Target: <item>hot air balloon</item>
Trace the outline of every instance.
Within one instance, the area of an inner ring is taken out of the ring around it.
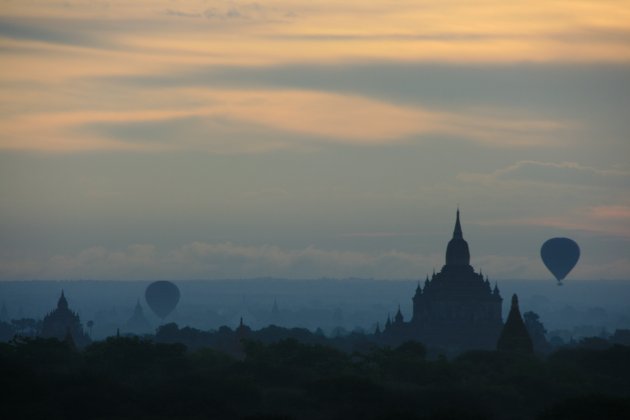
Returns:
[[[145,298],[149,306],[156,315],[163,319],[176,307],[180,297],[180,293],[178,287],[170,281],[157,281],[150,284],[145,291]]]
[[[558,285],[562,285],[562,281],[573,268],[576,264],[580,255],[580,250],[578,244],[571,239],[562,237],[548,239],[541,247],[541,257],[545,265],[558,281]]]

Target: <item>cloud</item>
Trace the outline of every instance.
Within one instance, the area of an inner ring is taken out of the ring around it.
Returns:
[[[292,34],[270,35],[270,39],[301,41],[327,41],[331,42],[350,41],[360,42],[365,41],[399,41],[403,42],[422,41],[442,41],[446,42],[463,41],[473,42],[510,40],[517,41],[541,41],[547,39],[568,42],[610,42],[627,43],[630,39],[630,32],[627,28],[617,29],[584,28],[569,32],[545,33],[538,34],[511,32],[490,32],[484,33],[480,32],[456,30],[448,32],[400,33],[395,32],[383,33],[348,33]]]
[[[476,16],[478,10],[456,2],[437,6],[404,4],[393,10],[389,4],[377,2],[368,6],[362,3],[311,5],[282,1],[264,3],[221,1],[187,3],[188,10],[173,9],[173,2],[94,3],[74,0],[66,3],[8,2],[0,14],[0,29],[3,65],[0,71],[0,99],[3,105],[0,127],[5,134],[0,142],[0,149],[39,151],[149,150],[203,149],[204,137],[210,152],[233,153],[303,146],[285,139],[290,136],[354,144],[384,144],[428,136],[458,137],[497,147],[563,145],[568,143],[560,134],[573,128],[571,122],[507,112],[501,115],[473,107],[455,112],[425,105],[431,102],[402,105],[389,99],[369,99],[363,94],[340,94],[344,87],[302,87],[282,91],[260,88],[245,92],[249,86],[237,86],[227,93],[219,80],[195,91],[166,87],[165,74],[189,87],[197,84],[185,81],[197,71],[198,79],[211,78],[206,69],[229,65],[242,70],[264,66],[271,74],[290,62],[281,78],[314,64],[336,63],[339,68],[358,62],[454,62],[539,61],[535,56],[511,57],[512,42],[529,43],[509,36],[508,27],[482,13],[477,29],[464,31],[455,23],[465,16]],[[179,19],[183,16],[202,16],[209,7],[218,11],[209,15],[240,20],[265,20],[265,25],[245,25],[235,29],[204,19]],[[217,127],[227,121],[245,123],[244,131],[253,135],[233,145]],[[593,26],[592,13],[579,19],[569,30],[624,31],[621,23]],[[560,30],[539,3],[530,10],[542,21],[540,34]],[[153,140],[162,130],[194,139],[189,145],[185,140],[175,145]],[[415,18],[425,20],[444,8],[454,11],[450,19],[441,18],[419,31]],[[278,23],[275,18],[296,6],[300,21]],[[303,38],[331,35],[348,37],[349,42],[308,41]],[[137,115],[171,109],[170,115],[142,120]],[[555,47],[537,50],[533,55],[552,53],[551,61],[562,60]],[[608,16],[616,7],[607,4],[594,13]],[[127,120],[97,116],[129,112]],[[499,5],[498,13],[513,13],[512,6]],[[254,139],[273,136],[283,139],[263,143]],[[392,26],[400,32],[387,42],[378,37],[391,37]],[[423,88],[414,92],[415,101],[422,100]],[[570,59],[589,56],[569,51]],[[525,30],[530,23],[518,21],[516,26]],[[364,19],[376,24],[366,32]],[[137,81],[126,84],[119,78],[131,78]],[[349,38],[366,38],[359,44]],[[361,78],[351,70],[350,78]],[[95,117],[90,121],[84,117],[90,113]],[[495,43],[492,36],[505,38]],[[623,61],[624,53],[614,56]],[[335,76],[334,65],[328,71]],[[210,108],[207,102],[219,102]],[[146,84],[154,78],[156,85]]]
[[[122,250],[109,250],[102,247],[92,247],[72,255],[58,255],[42,261],[30,260],[0,260],[0,278],[7,279],[30,278],[69,279],[114,279],[171,278],[186,279],[263,277],[270,276],[297,278],[314,278],[322,276],[349,277],[359,275],[372,277],[395,278],[413,276],[419,272],[424,273],[429,265],[427,257],[395,251],[372,254],[349,251],[326,250],[310,246],[302,249],[288,250],[271,245],[251,246],[228,243],[213,243],[194,242],[169,251],[158,252],[153,245],[134,245]]]
[[[630,223],[630,206],[624,205],[610,205],[608,206],[596,206],[590,209],[590,215],[593,217],[603,219],[614,219],[623,220]]]
[[[478,265],[483,267],[483,271],[490,273],[491,278],[502,280],[505,279],[535,279],[555,281],[553,277],[538,256],[534,257],[495,255],[485,255],[475,259]],[[583,256],[573,269],[568,277],[568,281],[581,280],[618,279],[627,280],[627,275],[630,271],[630,258],[619,258],[604,262],[595,262]]]
[[[157,263],[156,248],[152,245],[132,245],[123,250],[108,250],[103,247],[92,247],[81,251],[74,255],[55,255],[46,260],[25,259],[5,260],[0,260],[0,277],[7,279],[31,278],[82,279],[96,278],[107,279],[141,278],[148,272],[155,274],[155,267]]]
[[[196,12],[189,12],[177,10],[167,9],[164,13],[169,16],[181,17],[186,18],[200,18],[202,17],[202,13]]]
[[[57,255],[44,260],[18,260],[0,259],[0,278],[5,280],[26,279],[104,279],[115,280],[138,279],[199,279],[277,277],[289,278],[348,277],[391,279],[421,279],[435,268],[440,268],[444,260],[441,254],[423,255],[394,250],[375,252],[328,250],[311,246],[299,249],[285,249],[271,245],[241,245],[228,242],[222,243],[193,242],[175,249],[162,251],[151,245],[133,245],[121,250],[110,250],[103,247],[94,247],[83,250],[73,255]],[[519,256],[482,255],[475,258],[472,264],[495,280],[515,278],[528,279],[548,279],[549,275],[539,259]],[[622,278],[629,272],[630,260],[621,258],[607,263],[580,263],[572,275],[573,279]]]
[[[610,237],[630,238],[630,206],[626,205],[611,205],[607,206],[592,206],[574,208],[564,211],[559,214],[555,212],[549,215],[510,218],[502,219],[498,218],[493,220],[478,222],[479,225],[488,226],[528,226],[545,227],[570,232],[583,232]]]
[[[539,258],[534,258],[527,256],[497,255],[490,254],[481,256],[475,258],[475,263],[482,267],[484,273],[488,273],[493,279],[543,279],[549,276],[548,272],[545,267],[541,264]]]
[[[390,238],[412,236],[419,236],[423,235],[419,232],[356,232],[352,233],[347,233],[339,235],[340,237],[345,238]]]
[[[214,1],[210,2],[211,6],[204,9],[196,9],[198,11],[166,9],[165,15],[184,18],[195,18],[221,22],[222,23],[241,23],[246,22],[250,23],[273,22],[279,22],[288,18],[296,17],[296,14],[289,11],[284,11],[276,7],[264,5],[254,2],[243,2],[231,0],[232,1]]]
[[[532,167],[538,170],[541,168],[550,168],[557,170],[570,171],[572,176],[579,172],[583,173],[587,173],[599,176],[630,176],[630,172],[608,169],[599,169],[594,167],[584,166],[574,162],[544,162],[527,160],[525,161],[521,161],[502,169],[496,171],[494,175],[499,175],[504,176],[508,174],[512,174],[528,167]]]
[[[29,19],[38,24],[25,30],[9,28],[8,35],[50,43],[72,44],[84,42],[96,33],[104,44],[112,43],[129,51],[149,51],[161,56],[186,56],[187,60],[214,57],[233,64],[247,62],[272,64],[301,62],[314,63],[375,59],[399,61],[421,61],[454,63],[574,62],[629,62],[630,54],[627,41],[629,32],[624,7],[618,2],[580,1],[581,7],[568,7],[561,3],[533,1],[522,4],[509,4],[496,0],[480,7],[464,2],[402,2],[393,7],[388,1],[360,2],[301,2],[282,0],[260,2],[212,0],[174,3],[168,0],[121,2],[23,2],[5,2],[0,17],[10,22]]]
[[[364,145],[377,145],[412,141],[414,137],[431,136],[459,137],[482,144],[504,147],[527,147],[546,144],[548,136],[565,129],[565,124],[552,121],[478,115],[473,112],[462,114],[413,106],[404,106],[354,95],[345,95],[312,91],[286,90],[253,90],[167,89],[155,97],[172,98],[167,100],[170,107],[164,107],[123,111],[78,111],[37,113],[0,118],[0,126],[5,134],[0,143],[0,149],[63,152],[94,150],[166,151],[179,150],[204,150],[214,153],[247,153],[291,147],[302,148],[305,142],[328,142]]]
[[[488,226],[530,226],[556,230],[560,232],[580,232],[592,235],[622,238],[630,238],[630,202],[627,198],[630,184],[630,172],[612,167],[606,168],[585,165],[575,162],[550,162],[530,160],[523,160],[488,173],[460,173],[457,178],[470,188],[482,191],[492,191],[492,195],[501,197],[501,203],[510,202],[511,210],[509,216],[495,214],[477,224]]]
[[[55,25],[47,25],[38,20],[20,19],[8,19],[0,17],[0,38],[7,38],[17,40],[35,41],[48,44],[56,44],[76,46],[105,47],[109,45],[97,33],[77,30],[70,27],[59,27]]]
[[[529,160],[524,160],[486,174],[478,173],[461,173],[458,178],[463,181],[489,183],[499,183],[522,182],[537,184],[556,185],[592,186],[600,186],[624,188],[630,185],[630,172],[616,169],[604,169],[582,165],[576,162],[549,162]]]

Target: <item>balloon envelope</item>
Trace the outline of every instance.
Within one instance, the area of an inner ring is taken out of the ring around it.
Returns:
[[[157,281],[150,284],[145,291],[145,298],[152,311],[161,318],[165,318],[176,306],[180,297],[180,293],[178,287],[170,281]]]
[[[580,249],[576,242],[568,238],[557,237],[548,240],[541,246],[541,256],[544,263],[547,268],[555,277],[559,281],[563,280],[576,264],[580,255]]]

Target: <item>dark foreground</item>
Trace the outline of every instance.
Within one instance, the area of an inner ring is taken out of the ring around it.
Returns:
[[[277,419],[603,419],[630,418],[630,347],[617,345],[605,350],[574,349],[557,351],[546,359],[489,352],[468,352],[453,360],[426,360],[424,346],[409,342],[395,349],[377,349],[361,354],[351,354],[320,345],[304,344],[292,339],[270,344],[243,341],[243,359],[237,360],[215,350],[203,349],[188,352],[181,344],[158,344],[136,338],[111,338],[78,351],[70,344],[51,339],[19,339],[0,345],[0,418],[91,419],[220,419],[224,418]]]

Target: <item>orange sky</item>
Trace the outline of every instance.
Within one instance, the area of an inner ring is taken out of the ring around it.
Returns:
[[[265,66],[386,61],[464,64],[540,62],[561,63],[626,63],[630,61],[630,6],[624,1],[531,1],[517,4],[500,1],[465,2],[459,1],[365,1],[334,2],[274,1],[259,3],[228,1],[2,1],[0,16],[5,27],[0,36],[1,57],[0,78],[0,128],[9,134],[0,142],[0,148],[13,150],[72,151],[129,147],[120,142],[75,134],[68,123],[56,142],[41,142],[40,135],[31,133],[32,125],[41,133],[60,133],[57,112],[78,113],[75,120],[83,122],[88,110],[102,118],[103,112],[158,113],[169,119],[167,109],[176,110],[170,117],[177,117],[180,112],[198,113],[197,108],[208,105],[200,100],[190,102],[189,92],[160,89],[121,92],[102,82],[103,78],[131,76],[145,77],[193,70],[201,66]],[[289,120],[292,131],[313,132],[311,110],[296,105],[305,101],[341,118],[354,119],[349,109],[357,109],[362,118],[367,106],[390,110],[392,120],[402,122],[400,129],[389,132],[351,124],[344,130],[335,130],[339,137],[363,138],[370,143],[374,137],[396,138],[415,130],[405,126],[427,125],[419,121],[410,122],[409,110],[399,106],[351,97],[323,101],[318,92],[296,92],[291,99],[279,92],[265,91],[266,100],[274,103],[274,111],[256,116],[261,125],[278,126],[278,121]],[[221,103],[221,97],[257,98],[258,93],[247,90],[222,94],[214,89],[196,98],[209,97],[222,108],[233,107],[230,101]],[[564,127],[564,121],[546,121],[549,127]],[[461,125],[462,119],[478,117],[474,112],[460,117],[454,125]],[[497,123],[490,121],[481,131],[490,132]],[[528,142],[520,138],[511,143]]]
[[[62,238],[61,259],[95,247],[126,249],[137,245],[174,250],[196,241],[220,248],[214,237],[243,242],[234,246],[276,245],[292,256],[312,246],[332,254],[352,255],[367,244],[356,238],[374,238],[373,252],[436,253],[430,239],[395,243],[387,239],[434,229],[438,219],[448,227],[456,203],[475,211],[468,222],[491,230],[479,252],[511,276],[542,276],[536,256],[523,256],[548,234],[580,234],[595,255],[581,275],[584,279],[601,269],[614,277],[630,276],[630,259],[623,252],[630,239],[629,159],[630,1],[377,1],[95,0],[0,0],[0,194],[0,237],[0,267],[27,267],[10,255],[28,255],[18,244]],[[153,159],[169,169],[166,182],[177,199],[168,202],[153,180]],[[506,225],[527,237],[518,250],[505,250],[494,235],[506,235]],[[152,223],[132,235],[128,213],[143,215]],[[185,219],[177,233],[152,236],[173,218]],[[532,262],[521,274],[508,271],[500,259]],[[107,236],[109,226],[129,224],[115,241]],[[81,216],[96,232],[90,235],[73,223]],[[41,251],[45,260],[58,250],[52,242]],[[49,233],[24,234],[34,225]],[[356,239],[342,245],[335,237]],[[192,180],[209,180],[201,189]],[[188,238],[172,243],[162,237]],[[419,260],[402,273],[417,269]],[[89,172],[80,165],[90,160]]]

